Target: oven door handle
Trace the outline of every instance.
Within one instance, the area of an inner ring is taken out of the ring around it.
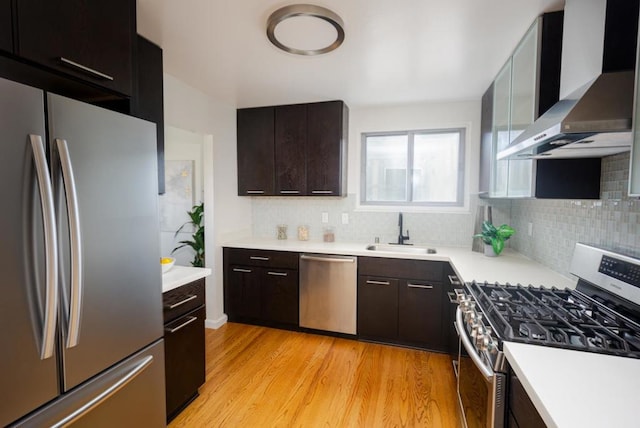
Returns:
[[[485,378],[490,382],[493,380],[494,374],[493,370],[485,365],[474,347],[466,333],[466,329],[465,329],[461,310],[459,306],[456,310],[456,320],[455,327],[461,342],[472,360]]]

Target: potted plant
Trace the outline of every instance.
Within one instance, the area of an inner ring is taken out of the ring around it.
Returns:
[[[485,250],[484,254],[487,256],[498,256],[503,250],[505,241],[509,239],[515,232],[515,230],[506,224],[496,227],[490,221],[484,221],[482,225],[482,233],[474,235],[474,238],[481,238],[485,245]]]
[[[191,220],[183,224],[175,233],[174,238],[182,231],[184,227],[190,224],[194,226],[195,230],[192,236],[192,240],[187,240],[179,241],[180,245],[173,249],[172,254],[182,248],[187,246],[192,248],[195,252],[194,260],[190,263],[195,267],[204,267],[204,258],[205,254],[204,250],[204,230],[203,217],[204,207],[202,202],[198,205],[195,205],[192,210],[187,212],[187,213]]]

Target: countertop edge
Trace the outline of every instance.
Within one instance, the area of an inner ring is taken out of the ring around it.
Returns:
[[[280,240],[261,238],[250,238],[225,242],[220,246],[230,248],[262,250],[343,255],[420,260],[450,262],[459,279],[465,282],[475,281],[482,282],[486,281],[492,283],[496,282],[539,286],[543,285],[549,287],[554,286],[561,289],[568,288],[575,288],[576,280],[565,276],[507,247],[499,257],[487,257],[466,247],[452,247],[432,245],[424,245],[424,247],[434,247],[438,250],[438,254],[418,254],[412,253],[366,250],[368,243],[348,242],[335,242]]]
[[[162,292],[164,293],[189,283],[211,275],[212,271],[210,268],[202,268],[182,266],[175,266],[170,270],[162,275]]]

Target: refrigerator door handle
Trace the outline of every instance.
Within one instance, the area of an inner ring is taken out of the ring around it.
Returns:
[[[53,428],[60,428],[68,426],[91,411],[130,383],[146,369],[151,365],[154,359],[152,355],[148,355],[130,371],[120,379],[108,388],[82,406],[51,426]]]
[[[66,337],[66,349],[72,348],[78,345],[81,317],[83,291],[82,252],[81,229],[77,194],[73,169],[66,140],[62,139],[55,139],[60,161],[67,205],[69,224],[71,261],[71,275],[70,300],[68,320],[68,329]]]
[[[53,192],[47,160],[42,136],[30,134],[29,138],[32,149],[42,209],[45,247],[45,290],[45,300],[40,355],[41,361],[52,357],[54,351],[58,302],[58,264],[57,239]]]

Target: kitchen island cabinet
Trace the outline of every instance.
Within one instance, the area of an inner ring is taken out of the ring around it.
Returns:
[[[510,342],[505,342],[504,347],[505,356],[514,374],[547,427],[573,427],[590,428],[613,427],[634,427],[638,425],[637,407],[640,402],[640,392],[634,379],[640,378],[640,359],[607,355],[589,352]],[[615,409],[610,412],[602,409]]]

